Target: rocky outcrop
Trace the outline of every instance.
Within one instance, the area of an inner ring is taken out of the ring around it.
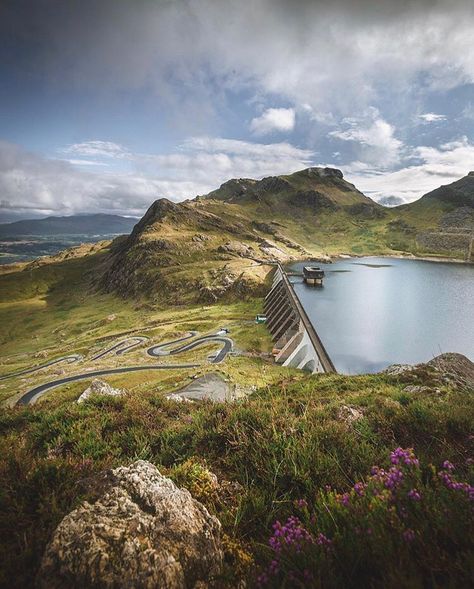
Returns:
[[[123,395],[126,391],[122,389],[115,389],[106,382],[99,379],[94,379],[89,387],[86,389],[84,391],[77,400],[77,403],[82,403],[89,399],[91,396],[98,395],[115,396],[119,396]]]
[[[329,210],[333,211],[337,209],[337,205],[329,198],[322,193],[316,190],[307,190],[305,191],[298,191],[292,194],[289,199],[289,204],[299,207],[307,207],[313,212],[319,212],[323,210]]]
[[[411,385],[403,390],[407,392],[414,392],[439,390],[439,388],[448,385],[463,390],[474,392],[474,363],[462,354],[454,353],[446,353],[438,356],[428,362],[415,365],[396,364],[390,366],[383,371],[386,374],[396,377],[401,381]]]
[[[221,253],[233,255],[240,257],[247,258],[254,258],[256,254],[255,250],[250,246],[242,242],[236,241],[229,241],[224,244],[220,245],[217,249],[218,252]]]
[[[222,566],[221,525],[187,490],[180,489],[169,479],[161,475],[155,466],[145,461],[138,461],[128,467],[121,467],[106,473],[103,493],[94,504],[86,502],[66,516],[56,529],[43,557],[37,580],[38,589],[56,589],[94,587],[148,589],[203,589],[211,587]]]
[[[440,253],[453,254],[464,259],[468,260],[470,255],[471,247],[473,236],[472,232],[451,232],[433,231],[421,233],[416,236],[416,241],[418,249],[422,252],[429,253]]]
[[[459,386],[464,387],[474,392],[474,363],[462,354],[454,353],[447,353],[437,356],[426,365],[432,367],[443,375],[444,379],[453,383]]]

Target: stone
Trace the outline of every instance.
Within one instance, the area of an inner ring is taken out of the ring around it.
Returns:
[[[145,461],[138,461],[127,467],[120,467],[108,472],[99,486],[101,494],[95,503],[85,502],[64,518],[56,529],[44,553],[37,578],[37,588],[42,589],[55,589],[93,587],[148,589],[204,589],[213,586],[213,580],[220,573],[223,559],[220,522],[185,489],[180,489],[169,479],[163,476],[154,465]]]
[[[427,363],[427,366],[434,368],[442,374],[448,382],[462,388],[474,393],[474,363],[465,356],[458,353],[443,353]]]
[[[411,394],[428,393],[435,392],[439,392],[439,388],[435,390],[428,386],[418,385],[409,385],[405,387],[404,386],[403,392],[405,392]]]
[[[113,314],[108,315],[106,319],[107,322],[111,322],[115,320],[117,317],[117,315],[113,313]]]
[[[99,379],[94,379],[89,387],[83,391],[83,392],[77,400],[77,403],[82,403],[94,395],[98,395],[119,396],[124,395],[126,391],[122,389],[115,389],[106,382]]]
[[[382,372],[389,375],[394,376],[400,375],[415,370],[415,366],[414,365],[402,364],[394,364],[389,366],[385,369]]]
[[[346,405],[342,405],[339,409],[337,414],[338,419],[347,423],[350,424],[363,418],[363,413],[358,409]]]
[[[167,395],[166,394],[166,399],[180,403],[186,402],[189,403],[194,402],[190,399],[186,398],[186,397],[176,393],[171,393]]]

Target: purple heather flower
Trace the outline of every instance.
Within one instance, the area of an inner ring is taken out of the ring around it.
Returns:
[[[354,485],[354,491],[355,491],[357,495],[362,496],[365,494],[365,490],[366,486],[364,483],[360,482],[359,482]]]
[[[411,489],[408,493],[408,497],[414,501],[420,501],[421,499],[421,494],[415,489]]]
[[[300,520],[294,516],[290,516],[284,526],[278,521],[273,525],[274,532],[269,541],[269,545],[273,549],[275,553],[279,554],[284,547],[292,547],[297,553],[301,552],[305,544],[314,542],[313,538],[310,533],[306,530]]]
[[[442,465],[442,468],[451,472],[451,471],[455,470],[455,469],[454,465],[450,462],[451,461],[445,460]]]
[[[384,484],[386,488],[393,491],[401,484],[403,477],[403,473],[400,469],[395,467],[391,467],[388,473],[384,473]]]
[[[413,448],[403,449],[399,446],[391,453],[390,457],[391,463],[395,465],[402,464],[415,466],[419,466],[419,462],[414,453]]]
[[[342,495],[338,496],[338,500],[342,505],[346,507],[349,506],[350,502],[350,497],[349,493],[345,493]]]
[[[328,547],[332,545],[332,541],[328,538],[322,533],[319,533],[316,539],[316,543],[319,545]]]

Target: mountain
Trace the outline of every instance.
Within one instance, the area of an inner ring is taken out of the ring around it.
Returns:
[[[117,234],[128,234],[132,229],[137,220],[134,218],[128,218],[116,215],[100,214],[93,214],[89,215],[79,215],[59,217],[53,216],[42,219],[23,220],[4,224],[0,224],[0,237],[13,237],[31,235],[94,235]]]
[[[376,203],[344,179],[342,171],[330,168],[309,168],[290,175],[268,177],[261,180],[245,179],[231,179],[210,193],[181,203],[161,199],[154,202],[129,236],[114,243],[101,279],[101,286],[106,290],[137,298],[143,296],[175,303],[208,302],[227,296],[243,296],[260,292],[271,265],[276,260],[286,262],[295,259],[325,259],[329,256],[344,253],[355,255],[397,254],[406,253],[466,258],[472,255],[472,233],[474,178],[472,174],[448,187],[443,187],[425,196],[413,204],[388,208]]]
[[[468,175],[448,185],[442,186],[426,194],[417,201],[391,209],[396,217],[389,226],[398,233],[398,245],[404,245],[405,249],[417,254],[436,254],[470,260],[474,259],[473,245],[474,229],[474,172],[470,172]]]

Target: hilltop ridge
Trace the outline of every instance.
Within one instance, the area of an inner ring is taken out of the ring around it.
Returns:
[[[346,180],[339,169],[311,167],[291,174],[266,177],[260,180],[244,178],[228,180],[211,193],[178,203],[165,199],[155,201],[136,225],[129,237],[114,244],[99,284],[107,291],[134,297],[148,296],[184,303],[192,300],[208,302],[227,296],[258,294],[274,261],[286,262],[295,259],[323,259],[343,253],[355,255],[372,254],[390,254],[441,255],[468,259],[472,255],[471,234],[473,216],[474,176],[469,175],[449,186],[433,191],[415,203],[392,208],[384,207],[371,199]]]

